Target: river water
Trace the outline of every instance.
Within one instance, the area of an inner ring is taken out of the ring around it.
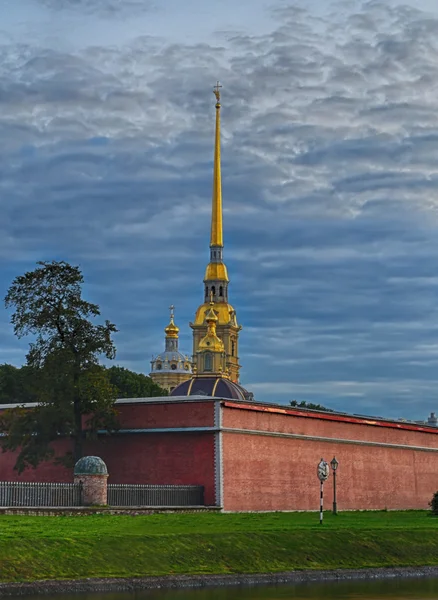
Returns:
[[[29,596],[20,596],[20,600],[194,600],[331,600],[438,600],[438,578],[428,579],[403,579],[397,579],[370,581],[358,581],[319,583],[303,583],[291,585],[286,585],[251,587],[231,587],[177,590],[152,590],[128,593],[103,593],[71,595]]]

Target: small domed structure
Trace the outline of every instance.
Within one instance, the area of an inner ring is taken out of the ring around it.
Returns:
[[[74,468],[74,476],[87,475],[108,475],[107,467],[104,461],[100,457],[94,456],[85,456],[78,460]]]

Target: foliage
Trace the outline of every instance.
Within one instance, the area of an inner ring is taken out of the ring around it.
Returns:
[[[37,398],[32,384],[36,370],[26,365],[19,368],[9,364],[2,364],[0,367],[0,404],[16,403],[35,402]]]
[[[438,491],[434,493],[434,494],[431,501],[430,500],[429,506],[431,507],[431,511],[434,516],[438,516]]]
[[[137,398],[157,396],[166,396],[168,392],[153,382],[151,378],[143,374],[136,373],[120,366],[111,366],[107,371],[111,383],[117,390],[118,398]]]
[[[20,404],[24,403],[35,402],[38,400],[35,381],[39,374],[39,369],[35,369],[25,365],[19,368],[9,364],[0,365],[0,404],[16,403]],[[106,369],[107,374],[110,384],[116,389],[116,398],[137,398],[157,396],[166,396],[168,392],[153,382],[151,378],[143,374],[134,372],[125,368],[117,366],[114,366]],[[100,369],[105,370],[104,366],[99,366]]]
[[[5,298],[6,307],[16,309],[11,318],[15,334],[19,337],[34,335],[27,357],[27,367],[31,370],[32,392],[39,405],[35,410],[29,411],[17,408],[4,411],[0,419],[0,429],[7,434],[0,441],[3,451],[20,451],[15,466],[19,472],[30,466],[35,467],[43,460],[55,458],[68,464],[81,458],[84,438],[95,435],[98,429],[103,427],[111,431],[117,426],[114,405],[116,390],[110,382],[107,372],[98,364],[98,356],[102,355],[111,360],[115,355],[115,347],[110,336],[117,331],[115,326],[107,320],[103,325],[95,325],[91,320],[100,315],[99,307],[82,299],[83,276],[79,268],[64,262],[39,262],[36,269],[15,278]],[[60,435],[69,436],[73,442],[73,454],[56,457],[53,443]]]
[[[273,513],[231,514],[209,513],[183,514],[159,514],[135,517],[111,515],[60,517],[3,516],[0,543],[0,582],[51,579],[70,579],[90,577],[128,577],[177,574],[221,573],[267,573],[293,570],[436,565],[438,550],[438,523],[426,518],[426,511],[376,512],[341,512],[337,518],[327,513],[321,529],[317,513]]]
[[[309,402],[303,401],[299,402],[296,400],[291,400],[290,405],[294,407],[306,408],[314,410],[326,411],[327,412],[333,412],[333,409],[327,408],[319,404],[315,404],[311,402]]]

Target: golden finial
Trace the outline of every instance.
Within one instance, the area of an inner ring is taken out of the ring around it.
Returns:
[[[213,89],[213,94],[214,92],[217,101],[217,105],[220,105],[220,88],[222,87],[219,82],[218,80],[217,82]]]

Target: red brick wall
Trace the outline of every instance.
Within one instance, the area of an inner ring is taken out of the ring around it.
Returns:
[[[118,404],[116,407],[119,413],[119,420],[121,428],[157,428],[172,427],[176,428],[181,427],[204,427],[213,426],[214,422],[214,402],[185,402],[180,404],[167,402],[160,404],[139,403],[127,404]]]
[[[223,502],[225,510],[317,510],[319,505],[319,485],[316,475],[316,466],[322,456],[329,462],[335,454],[340,464],[338,474],[338,503],[340,509],[393,508],[427,508],[427,503],[438,488],[438,452],[354,444],[348,441],[358,441],[438,448],[438,433],[415,431],[409,429],[307,417],[299,412],[289,415],[280,413],[223,407],[222,412],[222,427],[333,438],[334,442],[223,432]],[[197,484],[205,485],[207,505],[215,503],[214,458],[214,432],[138,433],[101,436],[97,441],[87,444],[86,453],[100,456],[107,464],[111,483]],[[212,426],[214,422],[214,401],[153,404],[121,404],[120,408],[122,428],[200,427]],[[40,465],[37,470],[27,470],[19,479],[13,468],[16,456],[0,453],[0,480],[45,481],[72,481],[72,471],[49,463]],[[325,487],[326,507],[332,503],[332,475]],[[59,442],[62,449],[68,448],[68,440]]]
[[[338,510],[355,509],[391,509],[428,508],[427,504],[438,487],[438,453],[366,445],[306,440],[260,435],[223,432],[223,444],[224,510],[319,510],[319,481],[316,475],[316,467],[322,457],[329,462],[335,454],[339,464],[337,479]],[[408,444],[438,448],[438,435],[347,423],[325,422],[320,420],[225,408],[223,412],[223,427],[234,427],[349,439],[375,441],[397,444]],[[325,507],[331,508],[333,499],[332,472],[325,486]]]
[[[213,506],[215,502],[214,467],[214,433],[164,433],[162,434],[121,434],[106,438],[90,444],[86,453],[100,456],[107,464],[109,475],[108,483],[179,484],[205,485],[205,503]]]
[[[97,440],[86,444],[85,454],[100,456],[107,465],[109,474],[108,483],[188,484],[205,485],[205,502],[210,505],[215,504],[214,459],[214,433],[206,433],[139,434],[120,434],[109,437],[101,437]],[[20,476],[13,468],[16,458],[15,453],[0,454],[0,481],[73,482],[73,471],[50,463],[43,463],[36,469],[28,469]],[[67,448],[67,442],[61,442],[60,446]]]
[[[328,418],[317,418],[313,412],[310,417],[298,416],[293,412],[285,414],[263,411],[249,410],[238,408],[223,408],[222,427],[241,428],[256,430],[289,433],[356,440],[364,440],[378,442],[398,444],[405,444],[438,448],[438,428],[434,431],[429,428],[427,433],[403,428],[412,426],[401,424],[399,429],[395,423],[393,427],[388,423],[377,421],[375,426],[372,421],[355,423],[336,420],[335,415],[327,415]]]
[[[15,453],[7,452],[2,454],[0,450],[0,481],[47,482],[54,482],[69,483],[73,481],[73,474],[72,469],[67,469],[59,465],[55,465],[50,462],[41,463],[37,469],[26,469],[20,476],[14,467],[19,452]],[[60,454],[63,454],[72,447],[67,440],[62,440],[57,446]]]

